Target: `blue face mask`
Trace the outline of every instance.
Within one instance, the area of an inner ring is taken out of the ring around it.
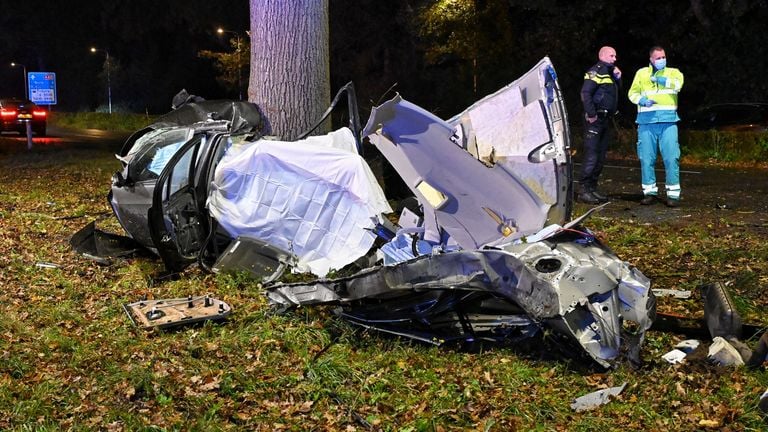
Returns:
[[[654,65],[655,69],[660,70],[665,68],[666,66],[666,60],[664,57],[663,59],[659,59],[655,61]]]

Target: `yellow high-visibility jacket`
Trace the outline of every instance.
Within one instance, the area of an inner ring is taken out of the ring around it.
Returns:
[[[638,70],[635,75],[628,93],[629,100],[637,105],[643,97],[653,100],[657,103],[647,107],[638,105],[638,112],[636,123],[643,124],[666,122],[676,122],[680,120],[677,114],[678,98],[678,92],[682,89],[684,81],[683,75],[678,69],[668,67],[654,72],[654,66],[650,65]],[[667,78],[664,86],[651,81],[651,76]]]

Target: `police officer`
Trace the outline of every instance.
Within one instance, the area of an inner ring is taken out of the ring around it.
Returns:
[[[621,86],[621,70],[614,65],[617,58],[615,49],[609,46],[604,46],[599,51],[598,57],[599,61],[585,72],[581,95],[585,116],[584,154],[582,161],[582,169],[580,179],[581,191],[577,197],[579,201],[589,204],[597,204],[605,202],[609,199],[597,190],[597,183],[603,167],[610,139],[610,131],[609,126],[611,117],[617,113],[618,94]]]

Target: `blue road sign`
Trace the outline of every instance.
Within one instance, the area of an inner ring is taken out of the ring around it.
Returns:
[[[56,80],[55,72],[29,72],[28,77],[29,99],[36,104],[47,105],[54,105],[57,103]]]

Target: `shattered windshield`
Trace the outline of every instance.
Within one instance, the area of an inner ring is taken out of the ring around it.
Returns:
[[[192,128],[174,128],[170,129],[162,129],[151,131],[137,140],[132,150],[125,158],[129,160],[134,159],[131,164],[131,177],[134,181],[155,180],[159,175],[169,160],[176,152],[191,136],[192,132]]]

